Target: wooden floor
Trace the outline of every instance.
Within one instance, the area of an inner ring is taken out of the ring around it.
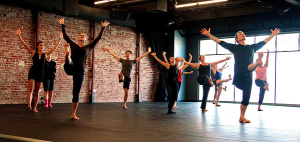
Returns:
[[[30,111],[26,110],[26,105],[0,105],[0,141],[5,142],[36,141],[41,140],[45,141],[66,142],[74,141],[75,142],[84,142],[133,141],[191,142],[208,141],[218,142],[225,141],[256,141],[282,142],[285,141],[291,142],[300,141],[300,107],[271,106],[262,106],[263,112],[257,112],[257,105],[249,105],[245,116],[252,121],[248,124],[238,123],[240,104],[224,103],[220,103],[222,107],[216,107],[209,101],[207,107],[208,111],[204,113],[200,111],[201,102],[178,102],[177,114],[167,114],[167,102],[144,102],[140,103],[128,103],[128,109],[122,109],[122,103],[110,103],[80,104],[77,114],[80,120],[70,120],[71,104],[53,104],[54,108],[43,108],[41,104],[38,108],[39,113],[34,113]]]

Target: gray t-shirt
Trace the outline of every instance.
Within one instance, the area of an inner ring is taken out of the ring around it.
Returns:
[[[129,78],[130,78],[131,71],[133,66],[136,62],[136,60],[130,60],[122,59],[121,57],[120,61],[122,64],[122,71],[121,71],[123,74],[125,76]]]

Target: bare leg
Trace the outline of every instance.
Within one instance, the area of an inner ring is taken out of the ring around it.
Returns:
[[[72,112],[71,119],[77,120],[80,119],[76,116],[76,112],[78,107],[78,103],[72,102]]]
[[[220,79],[216,80],[216,85],[219,85],[224,82],[228,82],[228,81],[232,80],[230,73],[229,75],[229,79]]]
[[[241,122],[250,123],[250,120],[248,120],[244,117],[245,115],[245,111],[246,113],[247,106],[241,104],[240,110],[241,108],[241,113],[239,121]]]
[[[222,85],[219,85],[218,89],[218,93],[216,99],[216,106],[220,106],[218,103],[220,95],[221,95],[222,87]]]
[[[215,104],[217,93],[218,90],[215,90],[214,99],[213,100],[213,104]]]
[[[213,83],[211,78],[209,78],[208,81],[212,88],[213,84]]]
[[[258,58],[257,62],[253,63],[248,65],[248,71],[250,71],[251,72],[256,70],[256,68],[260,65],[262,65],[262,56],[258,56],[260,57]]]
[[[27,109],[31,110],[31,107],[32,95],[35,83],[36,82],[32,79],[29,79],[29,88],[27,96],[28,105]]]
[[[70,55],[71,57],[71,53],[69,51],[69,46],[65,46],[66,57],[65,58],[65,63],[70,64],[72,61]]]
[[[51,89],[49,92],[49,97],[48,102],[49,100],[48,105],[49,107],[53,107],[51,103],[52,101],[53,91]]]
[[[123,108],[128,108],[126,105],[127,100],[128,96],[128,89],[126,88],[124,88],[124,93],[125,93],[124,97],[124,101]]]
[[[261,104],[259,102],[258,107],[258,111],[263,111],[261,108]]]
[[[33,112],[39,112],[37,110],[37,106],[39,98],[39,91],[41,84],[41,82],[36,82],[35,87],[35,92],[34,101],[34,105]]]

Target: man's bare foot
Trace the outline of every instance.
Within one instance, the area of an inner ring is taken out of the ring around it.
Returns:
[[[201,110],[205,112],[209,110],[203,109]]]
[[[211,78],[209,78],[208,81],[212,88],[213,84],[213,83]]]
[[[258,108],[258,111],[264,111],[260,108]]]
[[[218,104],[217,104],[214,106],[222,106]]]
[[[247,123],[251,123],[250,120],[245,119],[247,118],[241,118],[240,117],[239,122],[244,123],[244,122]]]
[[[127,106],[123,106],[122,108],[129,108]]]
[[[38,111],[35,109],[32,111],[37,113]]]
[[[75,115],[70,117],[72,118],[70,119],[79,120],[79,118]]]
[[[215,104],[215,101],[213,101],[213,104]]]
[[[225,91],[227,91],[227,86],[226,86],[222,89]]]

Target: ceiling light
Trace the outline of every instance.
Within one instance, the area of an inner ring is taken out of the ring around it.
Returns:
[[[117,1],[115,0],[104,0],[100,1],[94,2],[94,4],[100,4],[109,2],[113,1]]]
[[[176,5],[176,8],[180,8],[184,7],[193,6],[207,4],[213,3],[224,2],[228,0],[210,0],[212,1],[207,1],[192,3],[186,4]]]

